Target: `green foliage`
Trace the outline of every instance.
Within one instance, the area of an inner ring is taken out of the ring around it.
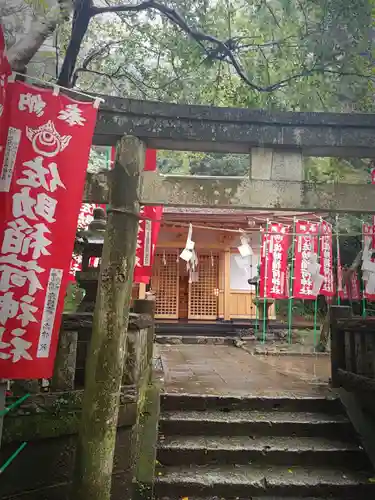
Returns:
[[[369,79],[360,75],[370,74],[369,59],[360,55],[369,49],[369,32],[370,10],[367,0],[272,0],[266,1],[252,0],[192,0],[181,2],[168,2],[168,6],[176,7],[191,28],[226,42],[239,64],[244,78],[240,76],[215,43],[207,41],[199,43],[168,20],[151,10],[138,14],[105,15],[92,19],[80,56],[78,85],[100,92],[104,91],[129,97],[153,99],[166,101],[229,106],[300,110],[345,109],[361,109],[362,101],[368,94]],[[263,88],[276,85],[272,92],[259,92],[248,84]]]
[[[64,305],[64,313],[71,313],[76,312],[79,304],[83,298],[85,292],[79,287],[77,283],[71,282],[68,286],[65,298]]]
[[[84,90],[143,99],[234,107],[261,108],[274,110],[317,111],[371,111],[373,107],[370,46],[370,6],[366,0],[217,0],[186,0],[178,2],[168,1],[168,7],[176,8],[190,28],[224,41],[238,63],[244,77],[240,77],[228,58],[215,43],[208,41],[198,42],[156,11],[148,10],[138,14],[123,13],[102,15],[92,19],[81,49],[76,70],[76,85]],[[167,173],[209,175],[244,175],[247,171],[248,157],[239,155],[221,155],[179,152],[160,152],[158,162],[160,172]],[[311,181],[336,182],[343,179],[347,182],[362,182],[367,178],[365,162],[346,162],[340,159],[309,159],[306,164],[306,178]],[[60,28],[61,57],[69,40],[70,25]],[[275,88],[266,92],[255,90],[253,86]]]
[[[110,167],[110,147],[102,147],[96,146],[91,148],[90,153],[88,165],[88,172],[98,172],[102,170],[109,169]]]

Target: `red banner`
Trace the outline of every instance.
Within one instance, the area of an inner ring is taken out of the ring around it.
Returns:
[[[357,271],[351,273],[350,280],[348,284],[342,282],[341,289],[338,289],[338,293],[339,297],[343,300],[348,300],[357,301],[361,300],[361,295],[360,282]],[[342,279],[342,270],[341,268],[340,273],[338,280]]]
[[[5,157],[0,184],[0,378],[15,379],[50,378],[52,374],[69,268],[76,231],[77,214],[80,208],[90,147],[98,110],[91,103],[74,101],[63,95],[55,95],[50,89],[39,89],[21,82],[11,84],[11,108]]]
[[[337,244],[337,285],[338,295],[341,299],[346,300],[348,297],[348,291],[346,286],[347,285],[343,283],[343,268],[341,264],[341,257],[339,244]]]
[[[318,242],[319,224],[306,221],[297,221],[295,225],[295,232],[297,233],[294,257],[295,258],[294,267],[293,297],[299,299],[315,299],[317,296],[313,289],[313,282],[312,275],[309,269],[310,260],[313,253],[317,255],[318,247]]]
[[[338,297],[343,300],[361,300],[361,294],[359,277],[357,272],[352,273],[350,279],[350,283],[344,283],[343,276],[343,272],[345,269],[341,264],[341,258],[339,244],[337,247],[337,287]]]
[[[275,223],[271,223],[268,228],[268,238],[264,237],[263,244],[265,247],[262,252],[260,275],[260,281],[263,285],[260,288],[260,297],[279,299],[283,299],[288,298],[287,273],[289,240],[289,227],[282,224]]]
[[[350,286],[349,295],[349,296],[353,301],[357,301],[361,300],[361,296],[360,281],[358,275],[358,274],[355,270],[351,275],[349,286]]]
[[[363,296],[369,301],[375,301],[375,289],[373,285],[373,280],[371,275],[363,269],[363,281],[364,285]],[[373,242],[375,234],[375,229],[373,225],[363,224],[362,228],[363,238],[363,249],[369,248],[371,252],[373,250]],[[371,257],[371,263],[375,263],[375,258]]]
[[[264,298],[266,293],[266,261],[268,249],[269,235],[261,226],[260,231],[262,235],[261,240],[260,268],[259,279],[259,297]]]
[[[321,289],[320,294],[329,297],[333,297],[335,294],[335,290],[333,270],[332,236],[332,225],[325,221],[321,222],[320,251],[320,272],[324,279]]]
[[[134,283],[149,283],[152,273],[152,267],[154,259],[157,240],[160,228],[160,222],[163,210],[162,206],[141,206],[140,215],[145,218],[140,220],[137,240],[136,257],[134,273]],[[144,171],[156,171],[156,150],[147,149],[146,152]]]

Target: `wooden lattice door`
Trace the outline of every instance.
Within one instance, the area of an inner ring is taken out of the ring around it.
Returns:
[[[189,319],[201,319],[208,320],[217,319],[218,313],[218,286],[219,264],[219,255],[215,253],[211,254],[203,254],[199,253],[198,256],[199,261],[197,269],[198,271],[198,281],[191,283],[189,289]]]
[[[151,287],[155,294],[155,318],[175,319],[178,318],[178,271],[179,269],[178,254],[177,250],[168,250],[156,253],[153,268],[153,275],[151,283]]]

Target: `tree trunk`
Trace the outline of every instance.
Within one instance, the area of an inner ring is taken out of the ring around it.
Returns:
[[[92,14],[92,0],[76,0],[74,9],[74,13],[72,25],[72,31],[71,36],[60,72],[57,83],[62,86],[67,87],[74,87],[74,71],[83,39],[87,31]]]
[[[108,212],[107,230],[104,244],[91,341],[86,365],[82,420],[77,446],[75,474],[73,484],[72,500],[110,500],[110,494],[114,452],[127,331],[138,227],[140,173],[143,169],[145,148],[142,143],[134,137],[124,137],[118,144],[115,167],[111,174],[110,208]]]
[[[51,8],[44,19],[37,19],[32,25],[29,33],[28,33],[7,50],[7,57],[13,70],[19,72],[24,72],[27,65],[38,51],[49,36],[53,34],[57,27],[64,21],[68,20],[73,6],[71,0],[59,0],[57,4]]]

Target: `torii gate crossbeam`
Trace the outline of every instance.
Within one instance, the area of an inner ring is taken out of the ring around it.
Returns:
[[[301,152],[307,156],[336,157],[355,157],[370,158],[375,157],[375,114],[369,114],[290,112],[274,112],[262,110],[230,108],[153,102],[104,96],[105,104],[101,106],[93,143],[100,145],[115,145],[123,135],[132,135],[138,137],[149,147],[161,149],[210,152],[247,153],[254,147],[260,147]]]
[[[332,212],[375,212],[374,193],[373,186],[341,183],[309,183],[304,180],[303,156],[323,156],[375,158],[375,114],[358,114],[271,112],[259,110],[180,105],[116,98],[105,96],[106,102],[100,111],[94,139],[95,144],[114,145],[125,135],[137,137],[147,146],[162,149],[249,153],[249,177],[239,177],[163,176],[157,173],[143,172],[140,187],[140,203],[145,205],[192,206],[266,210]],[[107,174],[88,175],[84,201],[105,203],[108,198]]]

